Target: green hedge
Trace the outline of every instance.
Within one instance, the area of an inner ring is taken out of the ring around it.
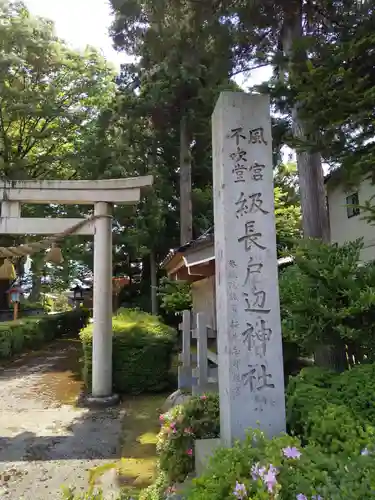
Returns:
[[[340,374],[314,367],[303,369],[300,374],[290,380],[287,393],[287,425],[289,434],[268,440],[257,431],[249,430],[249,439],[229,449],[216,451],[210,466],[202,477],[193,482],[193,487],[183,496],[189,500],[223,500],[236,498],[266,500],[273,498],[288,500],[350,499],[355,500],[373,498],[375,490],[375,413],[373,401],[375,390],[375,365],[358,365],[351,370]],[[159,474],[155,483],[141,493],[140,500],[165,500],[194,468],[194,439],[216,437],[219,433],[219,407],[217,394],[191,398],[185,405],[176,407],[161,417],[161,431],[158,438]],[[252,477],[251,469],[257,465],[269,472],[268,479],[272,479],[272,467],[276,468],[272,491],[267,489],[266,476]],[[246,495],[235,494],[237,483],[246,490]],[[299,456],[291,459],[284,455],[292,450]]]
[[[122,309],[113,318],[113,388],[115,392],[137,394],[143,392],[158,392],[168,387],[170,380],[170,370],[173,350],[176,340],[176,334],[175,330],[163,324],[159,318],[138,310]],[[92,343],[93,325],[91,324],[80,333],[83,346],[83,377],[87,388],[91,387],[92,365]]]
[[[289,383],[287,398],[287,420],[289,431],[294,433],[300,437],[304,443],[309,443],[318,446],[327,453],[334,454],[356,455],[371,442],[375,439],[375,414],[373,401],[375,388],[374,378],[375,372],[375,365],[361,365],[340,374],[333,373],[323,369],[315,368],[306,368]]]
[[[56,314],[22,318],[16,321],[0,322],[0,358],[5,359],[10,358],[14,355],[26,349],[35,349],[41,346],[44,342],[59,338],[65,335],[78,336],[80,330],[86,326],[89,318],[89,312],[84,309],[77,310]]]

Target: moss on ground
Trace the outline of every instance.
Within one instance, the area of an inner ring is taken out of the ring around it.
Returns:
[[[123,402],[123,406],[126,412],[123,422],[122,458],[118,471],[120,482],[125,493],[136,497],[142,489],[150,485],[154,481],[156,463],[157,459],[156,450],[157,435],[160,429],[159,418],[160,410],[168,394],[162,395],[143,395],[132,397]]]

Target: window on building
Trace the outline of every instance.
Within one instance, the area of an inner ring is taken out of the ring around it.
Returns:
[[[347,217],[350,218],[354,216],[359,215],[360,211],[359,206],[359,201],[358,192],[352,194],[346,198],[347,212]]]

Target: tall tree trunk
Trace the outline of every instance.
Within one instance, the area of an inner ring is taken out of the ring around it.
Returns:
[[[155,252],[155,247],[153,247],[153,243],[151,240],[151,248],[149,258],[150,271],[150,275],[151,303],[151,312],[154,316],[158,314],[158,308],[157,287],[158,283],[157,276],[157,266]],[[153,174],[155,169],[157,150],[155,140],[152,146],[152,151],[148,159],[148,173]]]
[[[0,279],[0,311],[2,310],[6,311],[9,310],[9,300],[8,293],[7,293],[10,287],[11,283],[9,280],[5,279]]]
[[[151,289],[151,311],[153,315],[157,315],[158,313],[157,287],[157,268],[155,256],[155,252],[152,250],[150,253],[150,267]]]
[[[307,151],[297,151],[297,163],[299,180],[302,216],[302,224],[304,236],[307,237],[318,238],[325,242],[329,242],[330,237],[326,201],[322,163],[320,153],[316,152],[312,153]],[[288,60],[288,65],[287,70],[289,74],[293,73],[295,64],[301,64],[307,57],[306,51],[297,46],[303,39],[302,16],[302,1],[299,0],[291,5],[291,9],[287,12],[283,28],[283,48]],[[305,126],[299,115],[299,105],[297,101],[292,111],[293,136],[301,142],[307,139]]]
[[[329,226],[324,183],[324,178],[320,152],[297,151],[297,164],[299,181],[302,217],[303,236],[320,239],[324,242],[330,242]],[[288,61],[287,72],[292,76],[296,68],[303,64],[307,57],[306,49],[301,48],[301,42],[303,38],[303,4],[301,0],[292,1],[286,14],[282,32],[282,39],[283,49]],[[342,371],[345,367],[346,360],[345,345],[324,345],[316,346],[315,353],[315,362],[320,366],[338,371]],[[308,139],[305,125],[300,117],[299,105],[297,101],[292,110],[292,117],[293,135],[300,143]]]
[[[191,163],[190,146],[186,115],[181,117],[180,126],[180,244],[183,245],[191,241],[193,237],[192,230],[192,194],[191,171]]]

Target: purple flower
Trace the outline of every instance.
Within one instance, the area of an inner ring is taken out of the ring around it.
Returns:
[[[366,448],[365,448],[361,451],[361,455],[366,456],[368,456],[370,453],[368,449]]]
[[[264,475],[266,471],[266,468],[264,467],[259,467],[259,463],[256,464],[251,467],[251,474],[252,478],[254,481],[258,479],[259,478],[263,478]]]
[[[301,455],[301,452],[295,447],[287,447],[282,449],[283,453],[286,458],[295,459],[299,459]]]
[[[268,492],[272,493],[277,483],[276,475],[277,475],[278,471],[274,466],[273,468],[272,463],[269,467],[269,469],[266,474],[262,476],[263,481],[266,485],[268,490]]]
[[[296,495],[296,500],[308,500],[308,498],[303,494],[301,493]]]
[[[246,498],[247,494],[246,488],[244,484],[242,484],[237,481],[236,480],[235,490],[234,488],[233,494],[236,498],[242,500]]]

